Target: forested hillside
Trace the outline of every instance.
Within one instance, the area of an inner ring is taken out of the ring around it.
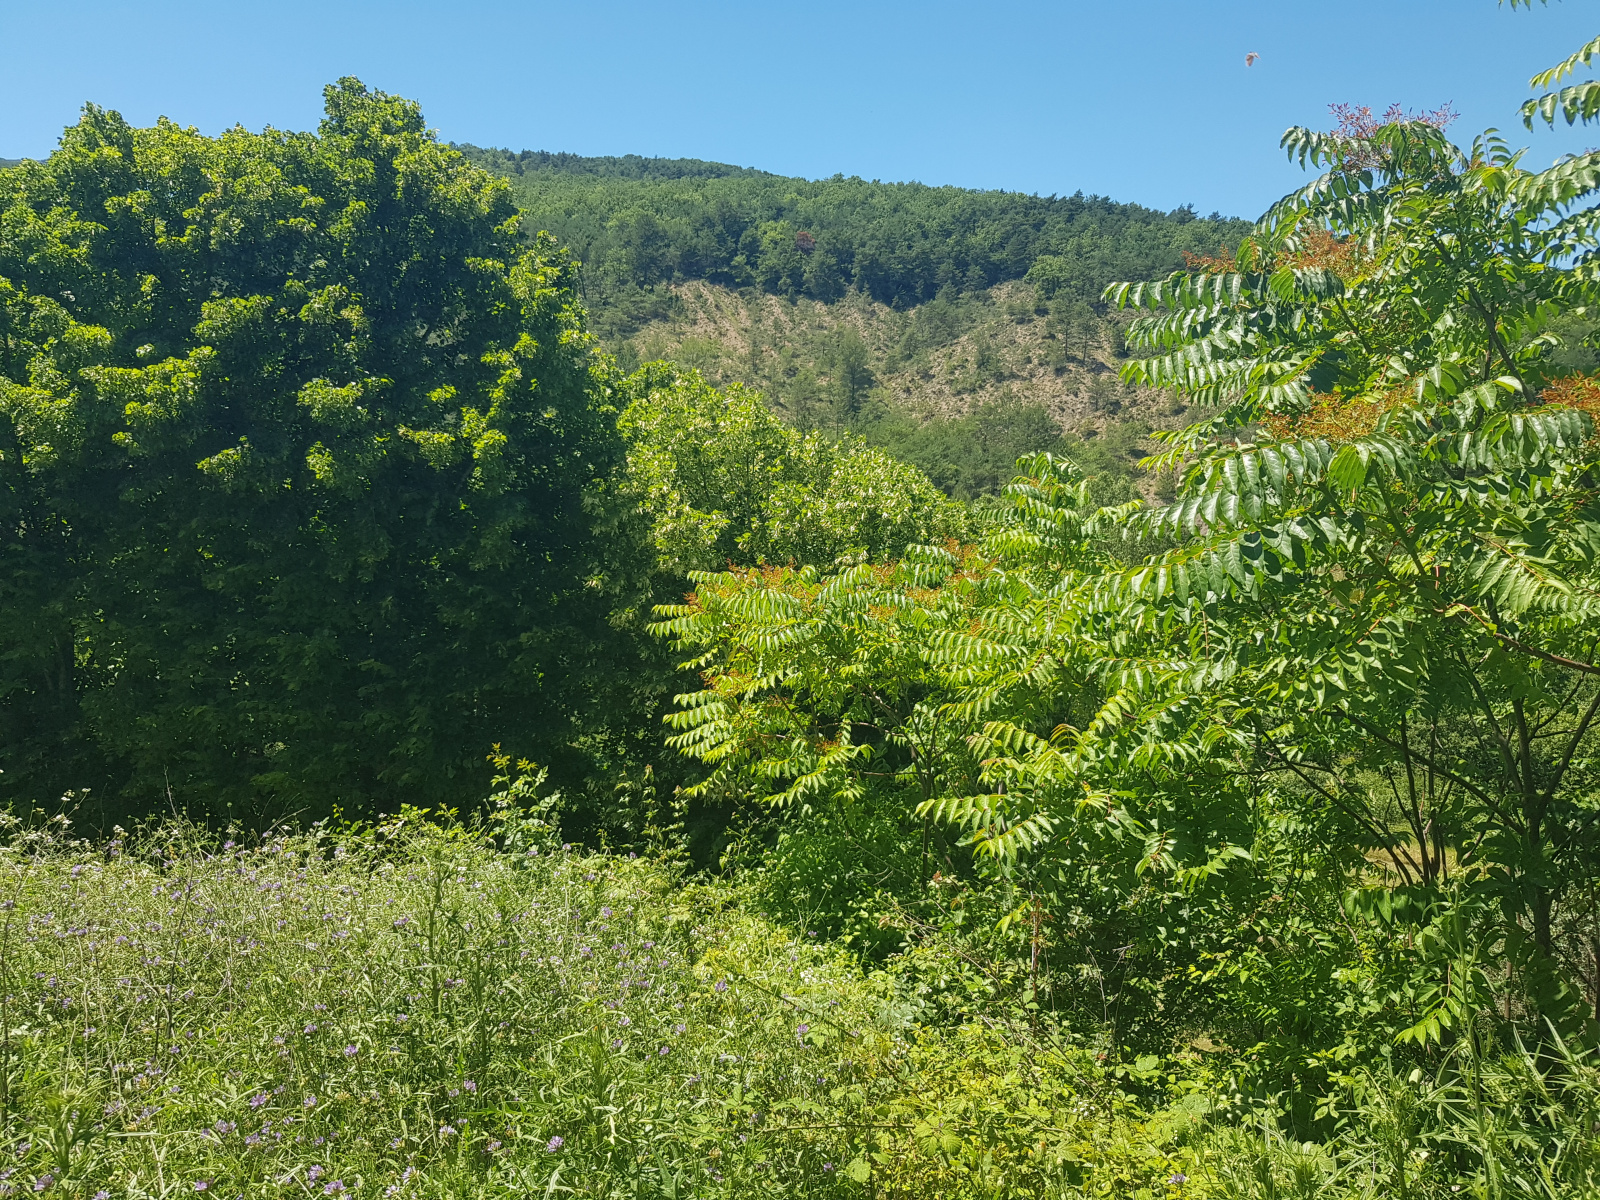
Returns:
[[[549,230],[581,260],[580,282],[593,329],[626,366],[668,355],[719,382],[757,387],[786,419],[802,428],[855,432],[915,462],[952,494],[970,497],[997,492],[1019,452],[1070,447],[1131,487],[1147,430],[1162,418],[1165,400],[1118,383],[1123,325],[1111,318],[1099,295],[1113,279],[1158,278],[1187,260],[1235,247],[1249,227],[1241,221],[1153,210],[1080,194],[1064,198],[837,178],[813,182],[696,160],[609,158],[459,147],[473,161],[509,179],[529,230]]]
[[[417,104],[342,78],[315,132],[140,128],[90,105],[47,160],[0,169],[0,1196],[309,1196],[961,1200],[1600,1200],[1600,150],[1534,169],[1497,133],[1454,141],[1448,114],[1342,108],[1334,129],[1290,128],[1283,147],[1315,177],[1221,247],[1185,246],[1178,265],[1141,258],[1096,296],[1094,268],[1060,252],[920,290],[875,295],[858,264],[888,261],[845,234],[914,210],[945,239],[922,264],[1001,262],[978,232],[1063,202],[829,181],[802,195],[838,199],[842,293],[806,296],[806,279],[615,278],[667,309],[617,342],[595,334],[576,256],[528,218],[511,183],[437,141]],[[519,157],[567,190],[729,186],[727,205],[795,183],[698,163]],[[1527,124],[1600,121],[1599,38],[1532,82]],[[1104,209],[1165,247],[1203,222]],[[621,351],[648,337],[680,361]]]
[[[1126,488],[1138,474],[1137,461],[1150,450],[1145,431],[1178,411],[1165,396],[1125,385],[1116,374],[1124,355],[1118,326],[1081,301],[1046,301],[1025,281],[938,299],[902,313],[857,295],[829,304],[701,283],[674,285],[669,316],[616,347],[624,366],[664,357],[697,370],[717,385],[740,383],[756,388],[789,424],[830,434],[855,433],[919,466],[950,494],[966,499],[995,494],[1009,479],[1019,454],[1070,448],[1104,479]]]
[[[1214,216],[1200,220],[1186,208],[1170,214],[1084,195],[1053,197],[837,178],[811,181],[687,160],[577,158],[571,155],[461,148],[469,159],[507,178],[530,226],[550,231],[588,266],[587,286],[606,295],[594,308],[626,307],[628,291],[692,279],[830,302],[851,289],[901,310],[932,299],[945,287],[974,292],[1036,271],[1090,299],[1115,279],[1154,277],[1181,265],[1184,250],[1209,255],[1237,241],[1248,225]]]

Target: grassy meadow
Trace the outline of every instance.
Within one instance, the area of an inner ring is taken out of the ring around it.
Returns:
[[[1190,1160],[1181,1147],[1119,1155],[1116,1134],[1136,1119],[1129,1099],[1108,1084],[1089,1052],[1018,1046],[981,1025],[940,1037],[918,1027],[916,999],[895,979],[761,917],[736,887],[690,880],[667,858],[588,854],[564,845],[503,802],[491,826],[437,825],[412,814],[372,828],[278,830],[240,845],[177,822],[91,846],[60,823],[26,832],[14,826],[3,857],[5,1164],[0,1194],[104,1197],[361,1195],[782,1196],[985,1194],[981,1180],[1001,1174],[1082,1185],[1090,1195],[1136,1179],[1158,1190]]]
[[[960,1024],[929,1022],[950,958],[925,945],[878,967],[771,917],[759,885],[687,874],[680,853],[596,854],[559,842],[525,777],[498,794],[485,822],[431,821],[415,810],[376,825],[279,829],[237,841],[173,820],[93,843],[75,838],[67,820],[9,825],[0,861],[0,969],[4,983],[0,1195],[123,1198],[190,1196],[579,1197],[1386,1197],[1399,1177],[1412,1197],[1459,1195],[1460,1183],[1430,1146],[1460,1134],[1463,1097],[1418,1078],[1366,1076],[1359,1115],[1344,1142],[1301,1145],[1278,1134],[1270,1100],[1244,1098],[1199,1052],[1123,1063],[1041,1019],[1005,1020],[1003,1004]],[[1537,1128],[1538,1074],[1509,1057],[1479,1077],[1499,1090],[1508,1159]],[[1589,1119],[1556,1104],[1546,1114],[1554,1136]],[[1596,1114],[1600,1074],[1575,1064]]]

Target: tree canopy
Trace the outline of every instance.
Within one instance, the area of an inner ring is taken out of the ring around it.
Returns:
[[[570,260],[547,239],[526,243],[509,187],[435,141],[416,105],[346,79],[326,89],[326,116],[316,134],[230,130],[213,139],[168,122],[143,130],[90,105],[50,158],[0,173],[0,618],[8,632],[0,668],[0,744],[6,792],[32,799],[87,784],[129,806],[181,804],[234,815],[458,801],[479,789],[486,736],[545,747],[607,699],[591,661],[606,650],[606,618],[633,578],[625,539],[602,537],[610,478],[623,459],[607,377],[582,327]]]
[[[732,565],[806,565],[829,568],[853,561],[883,561],[899,557],[908,545],[959,538],[968,532],[971,522],[962,507],[943,496],[920,471],[856,440],[834,441],[816,433],[803,434],[783,424],[757,394],[735,385],[720,393],[696,376],[664,363],[647,366],[628,378],[620,389],[630,400],[618,424],[628,444],[628,487],[645,511],[662,568],[675,576]]]
[[[244,1134],[228,1116],[332,1122],[356,1102],[392,1119],[398,1136],[322,1138],[362,1188],[564,1187],[579,1193],[880,1195],[1566,1198],[1600,1191],[1600,150],[1534,170],[1494,132],[1456,144],[1449,114],[1336,106],[1337,129],[1290,128],[1282,146],[1317,176],[1222,248],[1181,240],[1202,221],[1121,212],[1097,259],[1083,201],[1064,202],[831,180],[813,186],[702,162],[476,154],[541,204],[559,196],[593,286],[636,289],[723,270],[744,292],[661,288],[719,332],[749,319],[737,356],[681,340],[682,363],[600,354],[585,329],[578,268],[516,210],[514,187],[431,139],[415,106],[342,80],[317,134],[137,130],[92,107],[49,160],[0,171],[0,778],[14,804],[92,781],[130,808],[197,807],[273,822],[253,848],[173,822],[96,846],[0,810],[6,936],[25,921],[24,970],[1,965],[0,1101],[57,1161],[36,1193],[88,1178],[101,1153],[138,1163],[185,1129],[200,1181],[316,1179],[297,1143]],[[171,946],[112,948],[81,896],[142,873],[297,907],[302,935],[234,936],[205,952],[224,1011],[288,1030],[263,1051],[260,1104],[230,1078],[197,1127],[195,1101],[107,1107],[92,1136],[74,1124],[82,1086],[131,1095],[127,1061],[192,1062],[205,1008],[102,968],[95,946],[163,974],[227,920],[130,923]],[[1166,392],[1150,497],[1115,470],[1134,437],[1067,438],[1015,393],[979,393],[1023,361],[1060,373],[1075,359],[1093,412]],[[937,364],[950,396],[993,396],[934,432],[887,414],[886,364],[934,374],[930,348],[960,330],[964,351]],[[1526,122],[1600,119],[1599,38],[1534,80]],[[501,787],[473,822],[451,811],[293,832],[282,816],[470,798],[489,742]],[[282,976],[327,981],[317,1022],[283,1024],[284,999],[237,991],[274,937]],[[994,490],[1001,455],[1016,463],[1000,497],[965,504],[851,433],[871,425],[972,497]],[[356,940],[347,986],[302,955],[347,899]],[[834,435],[792,429],[722,366],[792,381],[779,403]],[[1138,1111],[1129,1171],[1091,1140]],[[814,983],[835,969],[859,1001],[823,1004]],[[1091,293],[1118,262],[1134,276]]]
[[[1086,976],[1130,955],[1143,982],[1115,1001],[1128,1022],[1215,1021],[1240,1043],[1271,1045],[1265,1062],[1319,1071],[1405,1044],[1485,1045],[1522,1036],[1592,1046],[1600,1004],[1594,931],[1600,683],[1594,628],[1600,597],[1596,380],[1567,366],[1595,294],[1600,153],[1589,151],[1533,172],[1492,132],[1457,147],[1439,115],[1347,109],[1335,131],[1289,130],[1284,148],[1322,174],[1268,211],[1235,254],[1198,261],[1160,281],[1115,284],[1105,298],[1133,311],[1127,381],[1171,390],[1207,415],[1165,438],[1151,468],[1178,475],[1170,506],[1097,509],[1073,465],[1042,457],[1009,490],[1009,509],[977,548],[917,551],[894,573],[707,574],[659,626],[706,671],[704,688],[679,700],[677,745],[716,768],[705,785],[811,810],[889,796],[925,824],[923,873],[962,850],[1011,887],[1019,907],[1071,925],[1071,957]],[[1533,103],[1530,114],[1584,119],[1586,92]],[[1354,944],[1348,957],[1331,940],[1340,923]]]

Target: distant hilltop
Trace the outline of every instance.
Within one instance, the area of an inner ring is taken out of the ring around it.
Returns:
[[[469,143],[451,143],[452,147],[479,164],[509,174],[552,173],[634,180],[665,180],[746,177],[776,178],[771,173],[752,168],[695,159],[646,157],[634,154],[619,156],[584,156],[566,152],[560,152],[482,148]]]

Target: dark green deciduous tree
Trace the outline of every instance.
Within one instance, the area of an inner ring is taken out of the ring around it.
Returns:
[[[326,90],[326,117],[315,134],[231,130],[213,139],[165,121],[143,130],[91,105],[49,159],[0,173],[0,749],[5,794],[27,802],[91,786],[106,817],[170,800],[220,817],[453,803],[481,795],[487,744],[499,739],[527,754],[553,754],[600,707],[620,708],[628,679],[606,619],[628,601],[630,539],[609,526],[608,483],[622,453],[605,373],[582,328],[569,261],[548,239],[526,243],[508,187],[436,142],[416,105],[345,79]]]

